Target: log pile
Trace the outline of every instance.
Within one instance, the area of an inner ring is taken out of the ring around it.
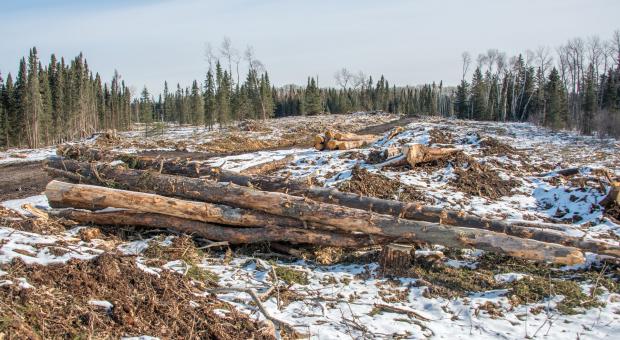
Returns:
[[[333,130],[328,130],[323,134],[318,134],[314,136],[313,141],[315,148],[320,151],[327,149],[330,150],[347,150],[359,148],[372,144],[378,140],[378,137],[374,135],[359,135],[352,133],[346,133]]]
[[[84,162],[63,158],[52,158],[47,161],[46,170],[53,176],[68,179],[70,183],[54,181],[48,185],[46,193],[56,215],[83,223],[111,225],[134,225],[157,228],[167,227],[216,241],[227,241],[232,244],[270,242],[358,248],[396,242],[408,244],[436,244],[457,248],[476,248],[531,260],[568,264],[582,263],[584,259],[582,251],[590,251],[620,258],[620,247],[596,241],[581,239],[567,234],[557,225],[490,220],[462,213],[418,204],[364,197],[327,188],[313,187],[305,183],[261,174],[243,174],[193,165],[189,171],[182,165],[169,160],[161,160],[133,168],[102,162]],[[435,157],[437,153],[421,152],[421,160]],[[197,178],[195,169],[200,169],[201,177]],[[99,210],[106,207],[119,208],[112,210]]]

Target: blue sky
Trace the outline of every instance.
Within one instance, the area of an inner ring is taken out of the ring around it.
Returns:
[[[100,72],[107,81],[116,68],[127,82],[140,89],[144,84],[158,93],[164,81],[189,85],[193,79],[203,80],[207,65],[203,54],[206,41],[218,46],[224,36],[230,37],[234,45],[242,51],[248,43],[253,45],[257,56],[268,68],[275,84],[305,83],[307,75],[318,75],[322,85],[332,85],[334,72],[341,67],[374,75],[384,74],[394,84],[417,84],[442,80],[448,84],[455,84],[460,78],[460,53],[467,50],[474,55],[496,47],[510,55],[543,45],[555,47],[572,37],[598,35],[607,40],[620,25],[617,16],[620,11],[620,0],[505,0],[501,1],[479,0],[391,0],[379,1],[357,0],[265,0],[200,1],[196,0],[123,1],[29,0],[8,1],[0,0],[0,31],[3,37],[0,46],[0,73],[15,72],[19,58],[27,53],[30,46],[37,46],[43,59],[47,60],[51,52],[70,58],[83,51],[93,69]]]

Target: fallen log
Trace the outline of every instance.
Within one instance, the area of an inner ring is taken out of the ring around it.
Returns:
[[[103,225],[139,226],[160,229],[169,229],[215,241],[227,241],[231,244],[247,244],[265,242],[287,242],[299,244],[309,244],[321,246],[345,247],[356,248],[387,243],[391,239],[374,236],[344,234],[325,231],[319,231],[297,228],[287,228],[278,226],[249,228],[238,228],[191,220],[161,214],[141,212],[133,210],[109,210],[95,211],[71,209],[54,209],[50,214],[51,216],[68,219],[82,223],[89,223]]]
[[[424,145],[420,144],[413,144],[411,145],[405,145],[403,148],[403,153],[406,157],[407,163],[413,167],[419,164],[442,159],[454,155],[461,150],[454,148],[438,148],[428,147]]]
[[[365,140],[347,141],[343,141],[332,139],[325,144],[327,149],[332,150],[349,150],[359,148],[373,143],[375,140]]]
[[[112,183],[129,189],[143,191],[154,191],[159,194],[228,205],[265,212],[270,214],[295,218],[305,221],[325,224],[344,232],[360,232],[396,238],[403,240],[439,244],[449,247],[462,248],[473,248],[504,253],[512,256],[535,260],[567,264],[575,264],[584,262],[583,254],[575,248],[515,237],[486,230],[460,227],[451,227],[430,222],[406,220],[362,210],[308,200],[304,198],[276,192],[266,192],[240,186],[230,183],[226,184],[184,177],[165,175],[98,164],[94,169],[85,168],[87,177],[97,178],[103,185]],[[92,176],[94,170],[99,176]]]
[[[240,171],[241,174],[248,175],[255,175],[268,173],[276,171],[283,168],[289,164],[294,160],[294,156],[292,154],[286,156],[281,159],[271,161],[251,166],[245,169]]]
[[[354,133],[346,133],[335,131],[329,130],[326,134],[330,139],[334,139],[340,141],[367,141],[376,140],[379,138],[375,135],[368,134],[366,135],[358,135]]]
[[[284,192],[322,202],[389,215],[401,218],[488,230],[523,238],[529,238],[544,242],[555,243],[597,253],[611,256],[620,257],[620,247],[609,243],[570,236],[563,232],[567,227],[560,225],[522,221],[514,222],[484,218],[458,211],[412,203],[361,196],[356,194],[342,192],[330,188],[312,187],[303,182],[266,176],[258,176],[252,177],[230,172],[223,171],[218,173],[212,173],[209,178],[222,182],[230,182],[238,185],[270,191]],[[47,171],[52,175],[65,177],[79,183],[102,183],[96,177],[89,164],[70,160],[62,160],[58,158],[50,158],[47,162]],[[63,171],[57,169],[68,169]]]
[[[54,180],[47,184],[45,192],[51,208],[62,208],[101,209],[109,207],[131,209],[145,212],[156,213],[188,219],[236,226],[251,227],[283,226],[292,227],[304,227],[303,223],[295,219],[271,215],[256,211],[237,208],[224,205],[189,201],[152,194],[122,190],[90,185],[72,184]]]

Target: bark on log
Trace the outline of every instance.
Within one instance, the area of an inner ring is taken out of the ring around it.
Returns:
[[[443,159],[452,155],[453,155],[461,150],[454,148],[436,148],[428,147],[424,145],[420,144],[413,144],[411,145],[405,145],[403,148],[403,153],[406,157],[408,164],[414,167],[418,164],[429,162],[431,161]]]
[[[68,207],[86,209],[102,209],[108,207],[131,209],[144,212],[157,213],[187,219],[238,226],[251,227],[286,226],[291,227],[304,227],[303,223],[295,219],[271,215],[255,211],[231,207],[224,205],[190,201],[146,193],[122,190],[90,185],[72,184],[54,180],[47,184],[45,193],[51,206],[55,208],[61,208]]]
[[[371,134],[363,135],[359,135],[352,133],[335,132],[333,139],[335,139],[339,141],[369,141],[376,140],[379,138],[375,135],[369,135]]]
[[[386,244],[382,249],[379,260],[381,271],[385,275],[401,275],[406,273],[413,263],[414,259],[414,247],[410,245],[396,244]]]
[[[296,228],[286,228],[277,226],[262,228],[240,228],[230,227],[186,219],[160,214],[140,212],[132,210],[93,211],[72,209],[52,210],[50,215],[68,219],[83,223],[89,223],[101,225],[111,225],[140,226],[153,228],[172,229],[187,234],[199,236],[210,240],[221,241],[227,241],[232,244],[245,244],[265,242],[287,242],[299,244],[310,244],[322,246],[347,247],[353,248],[364,247],[386,243],[390,239],[373,236],[344,234],[325,231],[319,231]]]
[[[252,177],[223,171],[219,173],[214,173],[209,178],[222,182],[230,182],[238,185],[270,191],[284,192],[294,195],[303,196],[316,201],[335,204],[357,209],[365,210],[407,219],[439,223],[465,227],[489,230],[523,238],[529,238],[544,242],[555,243],[609,256],[620,257],[620,246],[594,240],[588,240],[570,236],[563,232],[566,226],[526,221],[513,222],[489,219],[467,214],[461,211],[451,210],[411,203],[367,197],[328,188],[312,187],[303,182],[267,176],[258,176]],[[69,160],[62,160],[58,158],[50,158],[47,162],[49,175],[58,175],[63,173],[55,169],[67,169],[66,173],[73,178],[67,178],[76,182],[91,183],[96,177],[88,164]]]
[[[346,141],[342,141],[331,139],[326,144],[326,148],[330,150],[349,150],[359,148],[373,143],[375,140],[368,140]]]
[[[283,168],[289,164],[294,160],[294,155],[288,155],[284,157],[284,158],[267,162],[252,166],[240,171],[241,174],[248,175],[253,175],[264,174],[272,172],[279,170]]]
[[[575,248],[514,237],[485,230],[459,227],[451,227],[429,222],[405,220],[362,210],[349,208],[337,205],[308,200],[304,198],[275,192],[264,192],[230,183],[226,184],[183,177],[164,175],[103,165],[99,165],[94,169],[99,176],[92,176],[93,170],[86,166],[86,176],[93,177],[105,184],[114,183],[133,190],[146,191],[154,191],[159,194],[230,205],[332,226],[341,231],[353,232],[354,231],[434,244],[440,244],[448,247],[465,248],[473,247],[485,250],[505,253],[509,255],[528,259],[568,264],[583,263],[583,254]]]

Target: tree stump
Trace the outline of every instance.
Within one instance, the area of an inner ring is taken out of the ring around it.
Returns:
[[[396,244],[388,244],[383,247],[379,260],[381,271],[383,275],[401,275],[406,273],[413,263],[414,259],[414,248],[412,245]]]

